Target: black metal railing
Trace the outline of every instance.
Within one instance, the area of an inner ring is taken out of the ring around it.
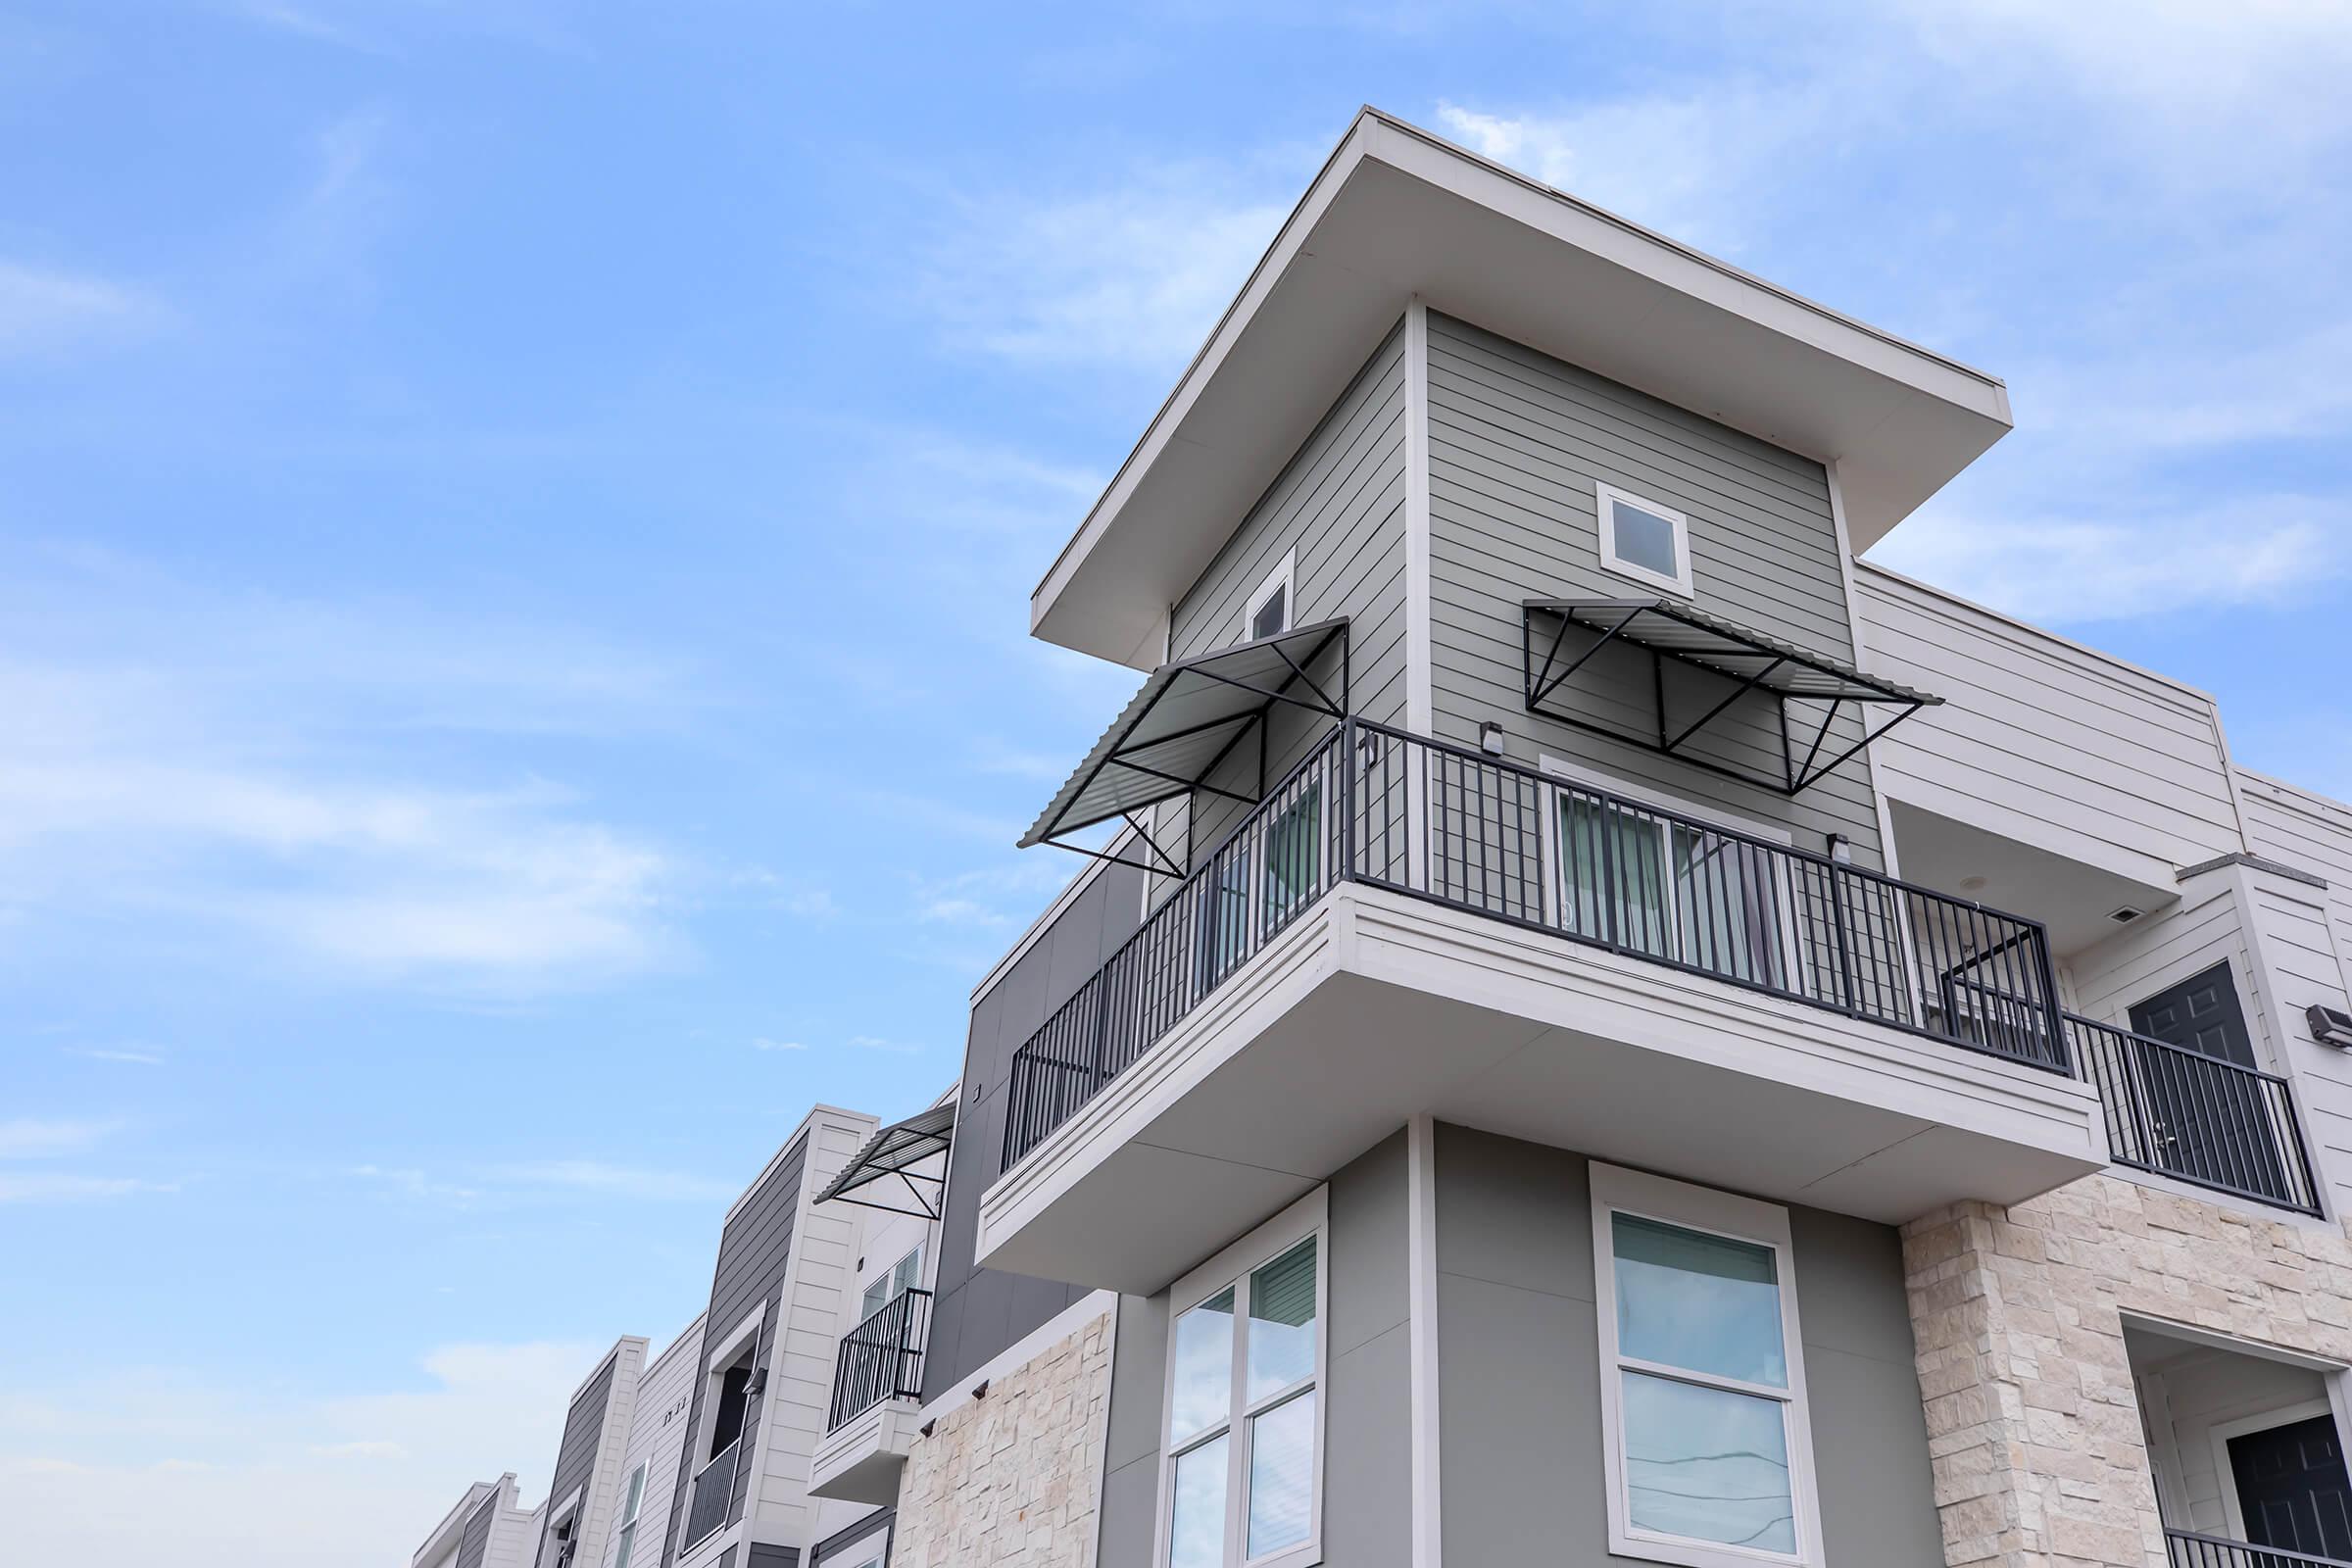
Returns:
[[[1832,859],[1582,786],[1502,759],[1352,718],[1319,742],[1065,1004],[1015,1054],[1007,1086],[1004,1164],[1008,1168],[1204,1001],[1231,974],[1343,879],[1366,883],[2060,1073],[2072,1072],[2045,933],[2039,924]]]
[[[863,1412],[891,1398],[920,1398],[924,1356],[930,1317],[931,1292],[909,1288],[898,1294],[850,1332],[841,1343],[831,1399],[827,1431],[836,1430]]]
[[[2286,1079],[2072,1013],[2066,1019],[2086,1077],[2100,1093],[2114,1161],[2226,1193],[2314,1215],[2321,1213],[2314,1172],[2298,1123]]]
[[[2165,1530],[2170,1568],[2352,1568],[2342,1559],[2255,1544],[2182,1530]]]
[[[707,1462],[694,1478],[685,1526],[680,1544],[681,1550],[698,1543],[724,1525],[730,1508],[741,1446],[739,1438]]]

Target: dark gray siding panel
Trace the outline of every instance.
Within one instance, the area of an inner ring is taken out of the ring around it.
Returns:
[[[495,1488],[465,1522],[453,1568],[481,1568],[501,1497],[501,1492]]]
[[[1608,1554],[1600,1439],[1599,1373],[1587,1160],[1580,1154],[1442,1125],[1437,1150],[1441,1388],[1447,1556],[1466,1561],[1624,1562]],[[1887,1227],[1797,1207],[1790,1217],[1825,1545],[1829,1560],[1893,1568],[1936,1568],[1942,1560],[1897,1236]]]
[[[808,1134],[803,1130],[735,1211],[722,1230],[706,1323],[708,1336],[725,1336],[764,1303],[767,1309],[759,1342],[755,1366],[764,1369],[770,1365],[807,1155]],[[663,1559],[665,1565],[676,1560],[679,1534],[691,1496],[694,1476],[707,1458],[698,1440],[710,1378],[696,1378],[678,1482],[672,1500]],[[752,1467],[739,1462],[728,1513],[730,1523],[742,1518]],[[742,1454],[755,1451],[762,1398],[751,1400],[741,1436]]]
[[[1331,1180],[1326,1442],[1325,1561],[1353,1568],[1385,1568],[1409,1562],[1410,1415],[1405,1140],[1401,1131],[1341,1170]],[[1122,1298],[1113,1372],[1098,1561],[1108,1565],[1149,1562],[1155,1526],[1169,1300],[1165,1294],[1148,1300]]]
[[[1180,660],[1247,640],[1248,600],[1288,555],[1295,555],[1293,625],[1343,616],[1350,617],[1352,707],[1357,713],[1385,722],[1402,722],[1405,686],[1405,415],[1403,338],[1401,326],[1383,343],[1171,613],[1170,656]],[[1287,707],[1275,710],[1266,775],[1275,779],[1296,762],[1329,720]],[[1209,849],[1244,808],[1203,796],[1192,838],[1196,854]],[[1240,749],[1213,782],[1255,795],[1258,760],[1254,741]],[[1336,656],[1310,672],[1337,698],[1340,666]]]
[[[798,1548],[764,1544],[753,1544],[748,1547],[747,1568],[797,1568],[800,1556]]]
[[[1879,864],[1877,817],[1866,764],[1858,758],[1792,800],[1525,711],[1520,601],[1534,597],[1641,598],[1655,592],[1601,568],[1593,485],[1605,481],[1687,514],[1697,607],[1821,655],[1851,662],[1852,635],[1826,473],[1821,466],[1465,323],[1430,316],[1432,721],[1440,738],[1474,745],[1481,720],[1501,721],[1521,761],[1548,752],[1668,793],[1784,826],[1816,851],[1830,831],[1845,834],[1865,863]],[[1607,651],[1556,696],[1590,719],[1642,734],[1655,725],[1648,658]],[[1712,746],[1712,759],[1779,775],[1784,762],[1775,705],[1752,695],[1715,722],[1694,746]],[[1727,688],[1685,670],[1668,700],[1677,714],[1694,718]],[[1861,733],[1849,714],[1831,732],[1849,743]]]
[[[896,1510],[892,1507],[883,1507],[836,1533],[811,1548],[812,1568],[827,1568],[832,1565],[863,1564],[875,1546],[885,1544],[881,1538],[895,1527]]]
[[[1001,1171],[1004,1136],[1004,1091],[1013,1054],[1135,931],[1141,913],[1142,872],[1129,867],[1107,865],[972,1008],[935,1287],[930,1350],[925,1363],[925,1398],[935,1397],[1051,1318],[1084,1294],[1071,1287],[975,1267],[976,1209],[981,1196]]]
[[[593,1377],[581,1389],[569,1405],[548,1494],[550,1503],[560,1505],[576,1490],[585,1488],[592,1476],[603,1433],[616,1370],[616,1357],[609,1356]],[[576,1518],[584,1521],[587,1510],[585,1498]],[[544,1542],[546,1530],[544,1522],[540,1539]]]
[[[1411,1522],[1407,1147],[1401,1130],[1335,1175],[1330,1185],[1330,1291],[1324,1518],[1325,1560],[1354,1568],[1401,1568],[1410,1561]]]

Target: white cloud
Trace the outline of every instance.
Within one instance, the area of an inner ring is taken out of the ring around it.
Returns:
[[[807,1050],[805,1043],[797,1041],[781,1041],[760,1036],[751,1041],[753,1049],[762,1052],[802,1052]]]
[[[18,1117],[0,1122],[0,1159],[46,1158],[87,1152],[121,1129],[120,1121],[91,1119],[43,1119]]]
[[[959,220],[941,245],[928,294],[959,341],[1006,358],[1048,366],[1103,366],[1166,375],[1196,353],[1290,211],[1285,189],[1299,172],[1160,164],[1132,169],[1093,190],[1041,197],[1002,191],[958,200]]]
[[[60,351],[74,345],[120,339],[149,327],[161,318],[161,309],[144,294],[110,280],[87,274],[40,269],[0,259],[0,359]]]
[[[533,776],[485,782],[414,777],[423,728],[529,736],[666,723],[675,683],[668,667],[554,632],[538,642],[523,628],[470,626],[382,611],[208,596],[112,559],[33,558],[0,592],[15,647],[0,656],[0,696],[15,719],[0,739],[0,868],[18,909],[134,911],[158,938],[197,930],[228,945],[245,964],[299,959],[318,977],[503,994],[597,982],[667,961],[678,949],[668,918],[695,873],[658,846],[581,812],[569,790]]]
[[[78,1383],[16,1387],[0,1397],[0,1505],[15,1522],[12,1550],[31,1562],[173,1562],[189,1568],[371,1568],[418,1542],[470,1483],[523,1465],[525,1489],[546,1479],[528,1472],[553,1454],[569,1393],[603,1348],[581,1344],[449,1345],[422,1358],[414,1387],[289,1400],[242,1388],[223,1391],[161,1369],[130,1369]]]
[[[1909,521],[1871,555],[1893,568],[2030,620],[2063,624],[2128,618],[2196,606],[2268,605],[2328,589],[2352,567],[2352,513],[2340,505],[2280,497],[2251,500],[2229,511],[2125,523],[2052,517],[1992,520],[1937,514]]]
[[[138,1179],[45,1172],[26,1174],[0,1173],[0,1204],[69,1203],[102,1200],[148,1193],[169,1193],[178,1191],[177,1184],[152,1182]]]
[[[62,1049],[68,1054],[88,1059],[127,1064],[162,1065],[167,1058],[159,1053],[128,1049],[68,1046]]]

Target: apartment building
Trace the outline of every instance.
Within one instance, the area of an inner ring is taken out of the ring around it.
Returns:
[[[2272,1568],[2352,1560],[2343,1434],[2352,1345],[2351,808],[2235,766],[2208,696],[1859,559],[2011,428],[2004,385],[1369,110],[1357,119],[1031,601],[1035,635],[1137,669],[1143,682],[1026,836],[1082,850],[1087,866],[976,989],[955,1114],[908,1134],[946,1167],[919,1328],[905,1309],[841,1354],[811,1491],[890,1510],[890,1563],[1285,1568],[1540,1562],[1880,1568]]]
[[[956,1108],[953,1091],[922,1115],[886,1128],[869,1114],[816,1106],[722,1216],[707,1309],[655,1355],[644,1338],[623,1337],[595,1363],[568,1399],[545,1502],[522,1509],[514,1473],[470,1488],[412,1557],[412,1568],[880,1568],[891,1541],[896,1471],[915,1429],[885,1424],[907,1413],[921,1388],[931,1262],[936,1256],[945,1151]],[[822,1495],[811,1488],[812,1476],[837,1483]]]

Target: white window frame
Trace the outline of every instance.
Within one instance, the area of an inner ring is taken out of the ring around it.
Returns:
[[[1279,589],[1284,593],[1284,625],[1278,635],[1291,630],[1298,624],[1298,608],[1295,587],[1296,551],[1294,547],[1247,600],[1242,626],[1242,642],[1257,641],[1254,625],[1259,612]]]
[[[1242,1568],[1311,1568],[1322,1561],[1322,1543],[1330,1335],[1328,1188],[1321,1187],[1184,1277],[1171,1288],[1164,1360],[1159,1447],[1160,1458],[1153,1565],[1166,1568],[1172,1546],[1173,1506],[1177,1457],[1223,1434],[1227,1436],[1226,1528],[1224,1563]],[[1247,1436],[1252,1416],[1297,1396],[1310,1386],[1316,1402],[1309,1531],[1305,1542],[1253,1559],[1247,1556],[1249,1454]],[[1248,1282],[1252,1270],[1282,1255],[1311,1236],[1316,1240],[1316,1339],[1312,1376],[1255,1401],[1247,1398]],[[1232,1386],[1224,1421],[1186,1436],[1180,1450],[1168,1428],[1174,1412],[1177,1324],[1184,1313],[1231,1287],[1235,1292]]]
[[[650,1479],[648,1462],[640,1460],[623,1483],[621,1511],[615,1525],[613,1555],[614,1568],[629,1568],[634,1556],[646,1483]]]
[[[1695,597],[1686,514],[1607,482],[1595,480],[1595,500],[1601,564],[1608,571],[1686,598]],[[1621,558],[1617,552],[1614,505],[1620,501],[1671,523],[1678,574],[1662,574],[1649,567]]]
[[[1693,1568],[1759,1568],[1762,1564],[1821,1568],[1823,1551],[1791,1239],[1787,1208],[1627,1169],[1592,1162],[1590,1173],[1609,1548],[1616,1555]],[[1664,1535],[1633,1528],[1626,1490],[1621,1401],[1622,1373],[1630,1369],[1705,1387],[1779,1399],[1784,1407],[1797,1547],[1796,1556]],[[1773,1250],[1788,1386],[1778,1390],[1625,1357],[1619,1351],[1611,1215],[1620,1212]]]
[[[918,1242],[863,1285],[859,1292],[860,1322],[907,1289],[922,1289],[928,1263],[927,1239]],[[899,1271],[911,1259],[915,1260],[914,1276],[910,1284],[895,1289],[887,1289],[880,1303],[872,1309],[865,1309],[864,1301],[875,1284],[894,1285]]]

